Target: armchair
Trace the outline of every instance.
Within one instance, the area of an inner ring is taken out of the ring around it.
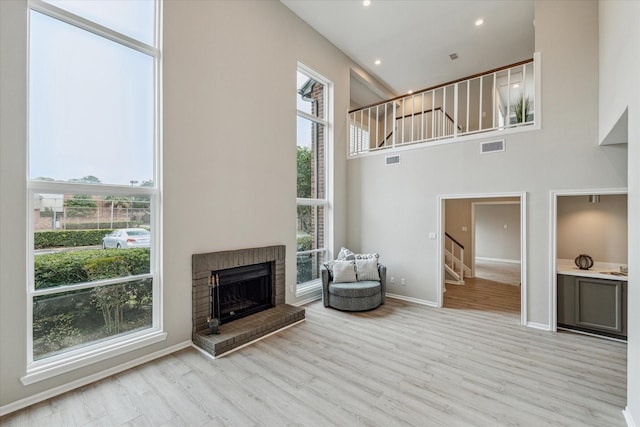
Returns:
[[[321,265],[321,273],[323,288],[323,302],[325,307],[331,307],[339,310],[348,311],[364,311],[373,309],[385,303],[386,285],[386,266],[378,263],[377,268],[379,276],[379,280],[360,280],[344,282],[334,281],[334,277],[333,272],[325,265]]]

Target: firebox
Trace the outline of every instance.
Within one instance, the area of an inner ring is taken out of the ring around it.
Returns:
[[[271,261],[266,263],[256,264],[215,271],[211,272],[210,281],[211,318],[218,319],[220,325],[275,306],[273,299]]]

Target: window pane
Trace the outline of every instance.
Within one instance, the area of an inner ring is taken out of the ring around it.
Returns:
[[[297,109],[304,112],[323,119],[325,118],[325,106],[324,102],[325,98],[325,85],[314,80],[302,73],[298,71],[297,76]]]
[[[297,197],[302,198],[314,198],[325,199],[325,175],[326,171],[325,160],[325,126],[316,123],[304,118],[297,116],[297,138],[298,143],[297,154]]]
[[[303,283],[312,281],[320,278],[320,267],[324,260],[324,252],[316,252],[318,253],[302,254],[297,254],[297,283],[298,285]]]
[[[102,0],[81,1],[75,0],[43,0],[49,3],[104,26],[129,36],[150,45],[153,45],[154,31],[155,1],[150,0],[130,0],[124,1]]]
[[[153,179],[154,108],[154,58],[39,13],[31,11],[30,76],[29,176],[33,179],[43,178],[64,181],[85,177],[99,177],[100,182],[110,184],[128,184]]]
[[[95,343],[107,338],[112,338],[122,334],[151,327],[152,323],[152,279],[144,279],[125,283],[51,295],[33,297],[33,355],[36,360],[80,347]]]
[[[307,206],[297,205],[297,252],[315,249],[321,249],[325,247],[324,236],[325,208],[322,206]]]
[[[149,196],[102,196],[59,194],[36,194],[34,202],[34,279],[35,289],[54,287],[133,275],[146,274],[150,272],[150,231],[151,203]]]

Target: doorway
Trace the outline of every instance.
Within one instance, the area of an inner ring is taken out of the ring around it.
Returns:
[[[448,308],[462,308],[500,312],[522,324],[526,323],[526,193],[514,193],[512,194],[490,194],[447,196],[440,196],[440,215],[441,255],[440,306]],[[457,274],[451,275],[452,268]]]

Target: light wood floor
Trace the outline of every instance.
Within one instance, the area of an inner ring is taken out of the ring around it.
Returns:
[[[363,313],[346,313],[324,308],[319,300],[307,306],[307,321],[215,361],[206,358],[193,349],[187,349],[0,419],[2,426],[257,426],[400,426],[625,426],[622,411],[626,400],[626,345],[587,336],[539,331],[503,321],[503,312],[482,311],[464,307],[436,309],[387,298],[387,304],[374,311]]]
[[[495,261],[491,261],[479,259],[476,259],[475,266],[475,276],[479,278],[512,285],[520,285],[521,281],[521,265],[519,264]]]
[[[498,318],[502,318],[509,323],[520,324],[520,318],[521,290],[520,286],[515,286],[484,279],[477,277],[473,278],[465,277],[465,285],[453,285],[447,284],[444,296],[443,306],[447,308],[458,309],[465,309],[487,311],[496,314]]]

